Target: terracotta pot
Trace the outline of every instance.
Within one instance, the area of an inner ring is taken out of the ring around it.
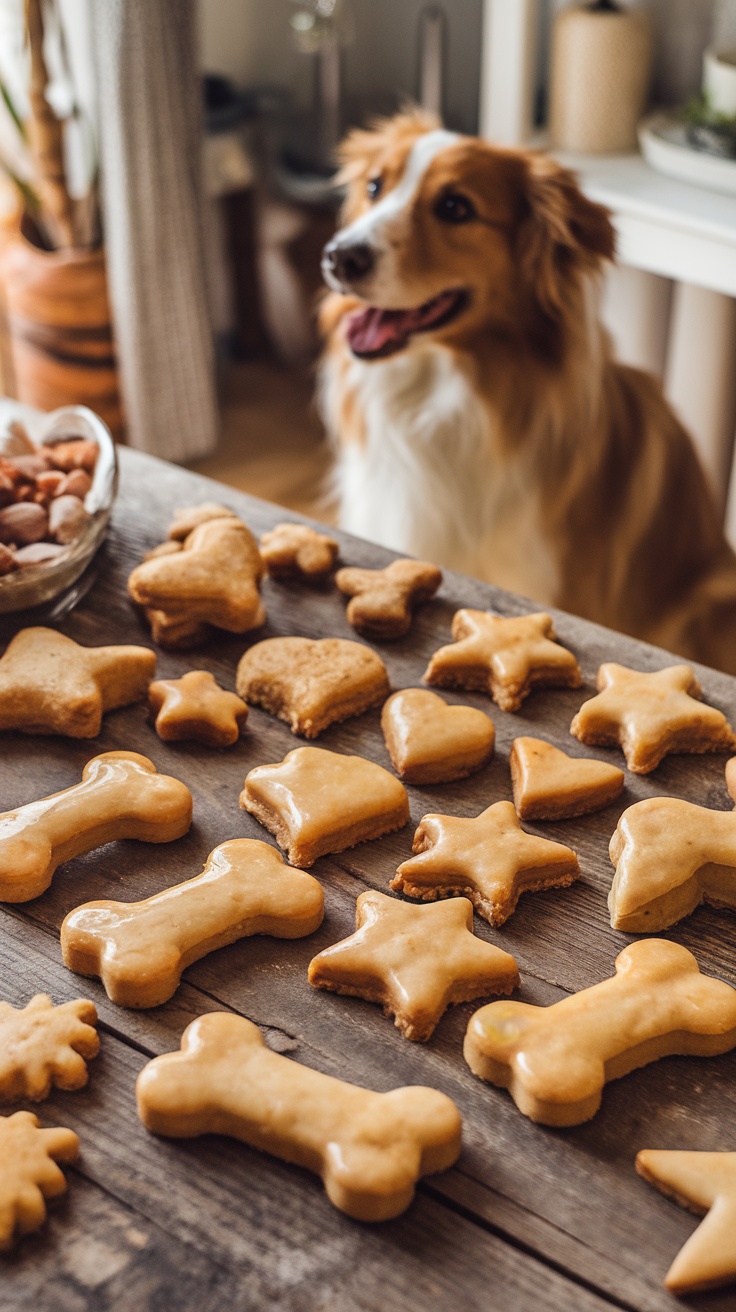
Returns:
[[[107,290],[104,250],[47,251],[29,239],[30,227],[25,220],[11,233],[5,232],[0,253],[0,274],[3,286],[12,368],[17,399],[48,411],[64,405],[85,405],[100,415],[117,439],[122,435],[123,424]]]

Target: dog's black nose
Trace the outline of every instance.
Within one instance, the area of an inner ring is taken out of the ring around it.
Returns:
[[[342,284],[353,284],[362,280],[373,270],[375,263],[375,254],[373,248],[365,243],[342,245],[337,240],[333,240],[324,248],[322,264],[323,272],[331,275]]]

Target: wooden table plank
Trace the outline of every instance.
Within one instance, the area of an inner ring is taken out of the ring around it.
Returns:
[[[601,1113],[589,1125],[570,1131],[541,1130],[520,1116],[506,1094],[474,1079],[461,1060],[462,1035],[473,1005],[460,1007],[444,1018],[429,1046],[408,1045],[373,1006],[313,991],[306,982],[306,965],[315,951],[353,929],[355,895],[366,886],[383,888],[410,848],[412,827],[315,866],[326,888],[327,917],[317,935],[292,945],[256,939],[225,949],[188,970],[187,983],[166,1007],[142,1015],[113,1008],[95,982],[78,980],[61,966],[54,936],[66,911],[98,895],[137,899],[197,872],[211,848],[228,837],[268,835],[236,806],[243,777],[252,764],[278,760],[297,743],[284,725],[253,709],[247,734],[231,753],[161,743],[147,726],[140,706],[108,716],[100,739],[93,744],[4,734],[0,768],[1,810],[76,781],[86,759],[97,751],[129,746],[149,753],[160,768],[188,781],[195,795],[195,827],[187,838],[163,848],[121,843],[67,864],[44,897],[2,915],[0,940],[3,995],[20,1001],[37,988],[48,988],[58,1000],[81,993],[104,999],[100,1013],[124,1042],[150,1054],[174,1047],[188,1018],[219,1005],[230,1006],[269,1028],[272,1039],[307,1063],[380,1089],[407,1082],[431,1083],[455,1097],[465,1117],[464,1151],[458,1168],[424,1187],[421,1207],[456,1207],[624,1306],[655,1312],[675,1305],[659,1284],[663,1273],[694,1221],[642,1183],[632,1170],[637,1147],[726,1147],[736,1108],[736,1056],[707,1061],[668,1059],[607,1088]],[[581,821],[527,827],[570,843],[580,854],[584,877],[569,891],[527,896],[506,926],[497,932],[476,918],[476,932],[516,954],[522,973],[522,999],[546,1003],[611,973],[615,955],[630,938],[609,929],[605,900],[612,876],[606,845],[621,809],[637,798],[665,792],[724,808],[731,806],[723,782],[723,758],[671,758],[646,781],[629,775],[622,803]],[[163,536],[174,506],[213,497],[226,501],[258,532],[284,513],[189,474],[123,451],[124,477],[108,552],[90,596],[61,628],[84,642],[151,640],[123,593],[127,574],[145,550]],[[589,752],[568,737],[569,722],[586,691],[537,693],[516,716],[504,714],[479,695],[447,694],[448,701],[478,704],[495,719],[498,749],[493,763],[473,779],[435,788],[410,789],[413,824],[429,809],[470,816],[500,797],[509,797],[508,748],[517,734],[538,733],[577,753]],[[503,613],[522,613],[530,604],[470,580],[448,575],[438,600],[422,609],[409,639],[380,646],[395,688],[419,683],[428,656],[448,636],[450,616],[459,605],[491,606]],[[270,618],[264,633],[354,636],[344,618],[344,600],[334,591],[267,583],[264,592]],[[578,653],[589,684],[603,659],[615,659],[648,670],[669,662],[665,654],[570,617],[559,616],[559,634]],[[732,916],[702,909],[668,936],[695,949],[703,968],[735,981]],[[159,673],[165,676],[193,667],[210,668],[227,687],[248,639],[223,637],[197,653],[160,654]],[[388,765],[376,711],[327,731],[321,745],[361,753]],[[315,1209],[318,1187],[287,1167],[259,1158],[262,1183],[293,1181],[303,1212]],[[711,671],[700,672],[707,697],[734,716],[736,681]],[[345,538],[344,558],[357,564],[383,564],[391,553]],[[110,1081],[94,1069],[90,1092],[63,1099],[68,1118],[100,1087],[100,1101],[110,1101]],[[326,1205],[321,1228],[353,1227]],[[731,1294],[705,1299],[709,1308],[733,1307]],[[126,1182],[123,1204],[140,1207],[138,1193]],[[169,1196],[155,1220],[166,1230]],[[617,752],[593,751],[603,759],[619,759]],[[97,1132],[101,1172],[104,1136]]]

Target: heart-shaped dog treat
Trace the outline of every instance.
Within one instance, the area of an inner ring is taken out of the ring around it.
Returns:
[[[510,763],[515,808],[519,817],[526,820],[562,820],[599,810],[618,797],[623,788],[625,775],[619,768],[590,758],[574,758],[545,741],[530,737],[518,737],[512,744]]]
[[[489,760],[494,748],[495,730],[493,723],[483,712],[468,706],[448,706],[438,694],[410,687],[393,694],[386,702],[382,711],[381,724],[387,748],[396,771],[403,780],[412,784],[442,783],[464,778],[480,768]]]
[[[384,700],[390,689],[387,671],[380,657],[366,646],[352,641],[334,638],[313,640],[302,637],[278,637],[259,642],[246,652],[239,663],[236,680],[236,691],[249,705],[257,705],[284,720],[294,733],[310,739],[315,738],[331,724],[356,716]]]

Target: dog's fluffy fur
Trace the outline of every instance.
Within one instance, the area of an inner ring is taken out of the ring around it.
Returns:
[[[601,269],[614,253],[614,236],[606,210],[583,197],[572,174],[543,154],[495,149],[480,140],[443,133],[425,116],[410,112],[349,136],[343,146],[343,177],[348,186],[341,231],[325,252],[325,273],[333,289],[321,306],[321,326],[327,340],[321,374],[323,413],[337,446],[341,525],[401,551],[425,557],[736,673],[736,558],[724,539],[717,512],[692,444],[651,376],[616,362],[596,308]],[[362,261],[348,258],[358,245]]]

